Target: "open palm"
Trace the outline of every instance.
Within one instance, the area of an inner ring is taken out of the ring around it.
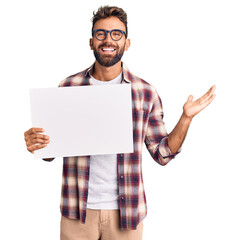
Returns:
[[[183,111],[186,117],[192,118],[206,107],[212,102],[216,95],[215,96],[214,92],[216,88],[216,86],[215,85],[211,87],[208,92],[198,99],[194,101],[193,100],[193,96],[191,95],[189,96],[187,101],[184,105],[183,107]]]

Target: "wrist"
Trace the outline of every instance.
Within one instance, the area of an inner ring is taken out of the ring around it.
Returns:
[[[193,118],[193,116],[191,117],[187,115],[183,112],[181,118],[182,121],[186,124],[190,124]]]

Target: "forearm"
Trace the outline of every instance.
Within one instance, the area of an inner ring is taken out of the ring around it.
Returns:
[[[190,118],[184,115],[184,113],[183,113],[180,118],[177,124],[168,137],[168,144],[172,154],[174,154],[179,150],[182,145],[187,133],[189,127],[192,120],[192,118]]]

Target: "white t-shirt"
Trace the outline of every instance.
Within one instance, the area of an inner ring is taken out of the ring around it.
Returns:
[[[90,155],[90,173],[89,180],[88,193],[87,208],[94,209],[107,209],[111,210],[115,209],[119,209],[118,200],[118,196],[119,196],[118,192],[117,167],[117,154],[108,154],[106,155]],[[116,84],[120,84],[122,80],[122,72],[119,76],[112,80],[108,81],[102,81],[95,79],[91,76],[90,81],[93,85]]]

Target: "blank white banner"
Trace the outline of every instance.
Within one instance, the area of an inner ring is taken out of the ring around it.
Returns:
[[[117,85],[93,86],[65,87],[59,88],[50,88],[30,89],[31,112],[32,120],[32,126],[42,128],[46,131],[43,133],[50,137],[50,142],[47,147],[34,152],[35,158],[65,157],[70,156],[79,156],[100,154],[133,153],[132,107],[131,88],[131,84],[115,84]]]

